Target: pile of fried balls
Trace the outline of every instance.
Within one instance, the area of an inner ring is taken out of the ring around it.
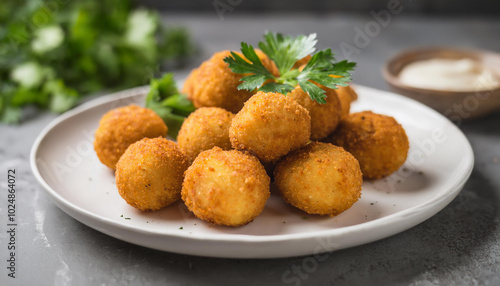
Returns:
[[[252,92],[237,89],[242,75],[234,73],[223,60],[231,52],[223,51],[214,55],[191,72],[182,88],[197,109],[185,120],[175,142],[165,138],[168,128],[160,117],[151,110],[134,105],[116,108],[106,113],[101,119],[95,135],[94,149],[101,162],[115,171],[116,183],[120,195],[130,205],[142,211],[156,211],[181,199],[195,216],[214,225],[241,226],[253,221],[263,210],[270,195],[270,184],[274,184],[285,202],[309,214],[335,216],[350,208],[360,198],[363,179],[378,179],[389,175],[399,169],[406,160],[409,144],[405,131],[394,118],[370,112],[349,113],[351,102],[358,98],[355,92],[350,86],[331,89],[319,85],[327,94],[326,105],[314,101],[298,86],[286,95],[278,93]],[[265,54],[258,52],[258,56],[269,70],[277,70]],[[308,59],[303,59],[296,64],[297,68],[306,63]]]

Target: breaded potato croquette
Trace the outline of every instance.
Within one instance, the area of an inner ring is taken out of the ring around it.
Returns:
[[[338,128],[326,141],[342,147],[353,155],[359,161],[363,174],[366,179],[378,179],[390,175],[401,167],[406,160],[409,148],[409,141],[404,129],[393,117],[377,114],[370,111],[366,111],[351,114],[344,120],[342,120]]]
[[[232,72],[227,63],[223,61],[225,57],[230,56],[230,51],[222,51],[214,54],[211,58],[204,62],[196,69],[192,71],[186,80],[182,91],[187,94],[190,101],[192,101],[196,108],[205,107],[218,107],[223,108],[231,112],[236,113],[243,107],[244,102],[248,100],[254,93],[244,90],[238,90],[238,86],[243,75]],[[256,52],[263,64],[274,74],[279,73],[275,65],[265,54],[258,50]]]
[[[286,202],[310,214],[329,215],[337,215],[350,208],[361,197],[362,179],[362,175],[358,161],[348,152],[342,148],[328,143],[312,142],[304,147],[288,155],[279,161],[275,169],[275,183],[280,193]]]
[[[200,152],[211,149],[216,146],[217,146],[225,150],[231,149],[231,143],[229,139],[229,130],[234,114],[222,108],[210,107],[205,107],[198,109],[189,115],[189,117],[184,121],[178,134],[177,141],[181,150],[188,158],[192,162]]]
[[[291,98],[279,93],[267,93],[259,91],[251,98],[247,101],[241,111],[237,113],[232,122],[229,133],[233,148],[240,150],[246,150],[257,156],[262,162],[273,162],[292,151],[297,149],[309,142],[311,131],[311,118],[308,111]]]
[[[212,150],[202,151],[185,173],[182,191],[182,198],[189,210],[193,212],[196,217],[215,224],[229,226],[241,226],[253,221],[262,211],[270,194],[270,180],[264,168],[256,157],[244,152],[235,150],[226,151],[214,146]]]
[[[342,110],[342,118],[346,118],[350,111],[351,102],[355,101],[357,99],[357,95],[353,88],[350,86],[337,86],[339,87],[335,91],[340,102]]]
[[[145,138],[129,146],[117,164],[116,175],[116,183],[120,196],[130,205],[142,211],[151,211],[158,210],[173,203],[179,199],[185,170],[189,167],[188,161],[184,154],[181,152],[176,143],[161,137],[151,139]]]
[[[343,93],[347,95],[347,96],[345,97],[350,99],[350,102],[356,101],[358,98],[358,96],[354,88],[350,85],[346,86],[338,86],[337,92]]]
[[[341,104],[334,90],[330,88],[319,86],[325,90],[325,95],[327,96],[325,104],[321,104],[311,99],[308,93],[302,90],[301,86],[297,86],[294,90],[290,92],[287,96],[293,99],[303,107],[307,109],[311,118],[311,140],[318,140],[326,138],[329,135],[336,129],[338,124],[339,124],[342,112]]]
[[[163,120],[152,110],[135,105],[131,105],[114,109],[104,114],[99,123],[99,126],[95,134],[94,148],[99,159],[106,166],[114,170],[118,161],[129,145],[144,138],[166,137],[168,129]]]

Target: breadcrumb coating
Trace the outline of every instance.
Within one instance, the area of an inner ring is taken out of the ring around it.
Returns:
[[[311,131],[311,118],[308,111],[291,98],[279,93],[271,93],[259,92],[249,99],[245,104],[242,110],[234,117],[229,131],[231,144],[236,149],[249,151],[256,156],[262,161],[266,163],[275,161],[286,154],[303,146],[309,142]]]
[[[279,191],[286,202],[310,214],[328,215],[335,216],[350,208],[361,197],[362,175],[358,161],[349,153],[342,148],[328,143],[313,142],[300,149],[288,155],[278,163],[275,169],[275,182]]]
[[[211,149],[216,146],[226,150],[232,149],[229,137],[229,130],[234,114],[222,108],[210,107],[204,107],[198,109],[192,113],[185,120],[179,132],[177,139],[180,149],[188,158],[192,162],[200,152]]]
[[[351,113],[346,119],[342,120],[338,128],[326,141],[342,147],[354,155],[359,162],[365,179],[379,179],[389,175],[398,170],[405,162],[408,154],[409,146],[408,138],[402,126],[392,117],[374,113],[370,111]]]
[[[186,80],[182,91],[188,95],[188,99],[191,100],[196,108],[205,107],[218,107],[223,108],[231,112],[236,113],[243,107],[244,102],[248,100],[254,93],[246,90],[238,90],[238,86],[243,75],[232,72],[227,63],[223,61],[225,57],[230,56],[230,51],[225,50],[214,54],[211,58],[204,62],[196,69],[192,71]],[[258,55],[262,62],[273,74],[278,75],[279,73],[274,63],[260,50],[256,50],[256,54]]]
[[[129,146],[117,164],[116,175],[116,183],[120,196],[130,205],[142,211],[151,211],[158,210],[173,203],[179,199],[185,170],[189,167],[188,161],[184,154],[181,152],[176,143],[161,137],[151,139],[145,138]]]
[[[329,135],[336,129],[339,123],[342,112],[341,104],[336,94],[335,90],[321,86],[319,86],[325,90],[325,95],[327,96],[325,104],[321,104],[311,99],[309,95],[298,86],[294,90],[287,95],[289,97],[293,99],[303,107],[307,109],[311,118],[311,140],[318,140],[326,138]]]
[[[341,117],[343,119],[347,117],[350,111],[351,102],[355,101],[357,99],[357,95],[353,88],[350,86],[338,86],[338,89],[335,90],[341,105],[342,113]]]
[[[214,224],[229,226],[241,226],[253,221],[262,211],[270,194],[270,180],[264,168],[257,158],[245,152],[235,150],[225,151],[217,146],[210,150],[202,151],[186,172],[182,190],[182,198],[188,209],[194,213],[196,217]]]
[[[131,105],[111,110],[104,115],[99,122],[99,126],[95,134],[94,148],[99,159],[106,166],[114,170],[118,161],[127,148],[133,143],[145,138],[165,137],[167,133],[168,129],[163,120],[152,110],[135,105]]]

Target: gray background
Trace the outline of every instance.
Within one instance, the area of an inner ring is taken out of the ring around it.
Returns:
[[[166,11],[189,11],[212,12],[215,6],[223,6],[227,4],[231,6],[238,6],[236,13],[243,13],[250,12],[254,13],[271,12],[276,13],[287,12],[312,12],[322,14],[326,14],[334,12],[363,12],[382,9],[386,7],[389,1],[385,0],[293,0],[192,0],[188,1],[182,0],[171,0],[167,1],[147,0],[135,0],[137,4],[155,8]],[[418,14],[448,15],[452,14],[461,15],[486,15],[484,14],[497,15],[500,11],[500,2],[493,0],[476,0],[474,1],[466,0],[400,0],[400,2],[405,3],[407,13]]]
[[[42,128],[56,116],[42,112],[20,126],[0,126],[0,240],[0,285],[295,285],[282,280],[283,273],[305,262],[307,257],[262,260],[216,259],[181,255],[148,249],[117,240],[87,227],[59,210],[33,178],[28,161],[31,145]],[[500,112],[479,120],[458,124],[471,143],[476,157],[474,171],[464,189],[452,203],[432,218],[407,231],[383,240],[333,253],[301,281],[300,285],[500,285],[500,162]],[[256,44],[265,29],[295,34],[317,32],[321,47],[332,47],[337,53],[341,42],[353,44],[355,26],[362,27],[373,19],[369,12],[349,13],[305,13],[256,15],[237,12],[236,6],[234,11],[225,13],[222,18],[213,10],[197,14],[177,12],[162,15],[166,23],[187,26],[200,48],[199,56],[190,63],[193,67],[215,51],[238,48],[241,40]],[[393,16],[389,25],[372,38],[369,45],[351,58],[359,63],[353,79],[356,83],[387,90],[380,73],[383,63],[391,56],[400,51],[417,46],[440,45],[479,48],[500,52],[500,21],[499,17],[459,16],[450,18],[408,13]],[[18,224],[18,279],[8,279],[5,266],[6,248],[6,175],[9,168],[17,168]],[[177,73],[181,78],[187,70]]]

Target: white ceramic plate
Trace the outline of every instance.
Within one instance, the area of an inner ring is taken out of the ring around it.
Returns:
[[[370,110],[395,117],[404,127],[410,140],[410,152],[406,163],[399,171],[385,179],[363,183],[362,199],[348,210],[335,217],[327,217],[308,215],[287,205],[275,193],[271,196],[263,213],[248,225],[237,228],[213,226],[194,217],[181,202],[175,204],[157,212],[143,213],[127,205],[117,192],[113,173],[99,162],[93,150],[93,136],[101,116],[112,108],[133,103],[141,104],[147,89],[143,87],[117,93],[91,101],[57,118],[42,131],[31,150],[31,164],[34,175],[52,198],[57,206],[77,220],[101,232],[128,242],[160,250],[203,256],[241,258],[260,258],[283,257],[316,254],[363,244],[390,236],[412,227],[429,218],[445,207],[460,191],[470,175],[473,167],[473,152],[465,136],[452,123],[436,112],[413,100],[391,93],[358,86],[359,99],[353,104],[353,111]]]

